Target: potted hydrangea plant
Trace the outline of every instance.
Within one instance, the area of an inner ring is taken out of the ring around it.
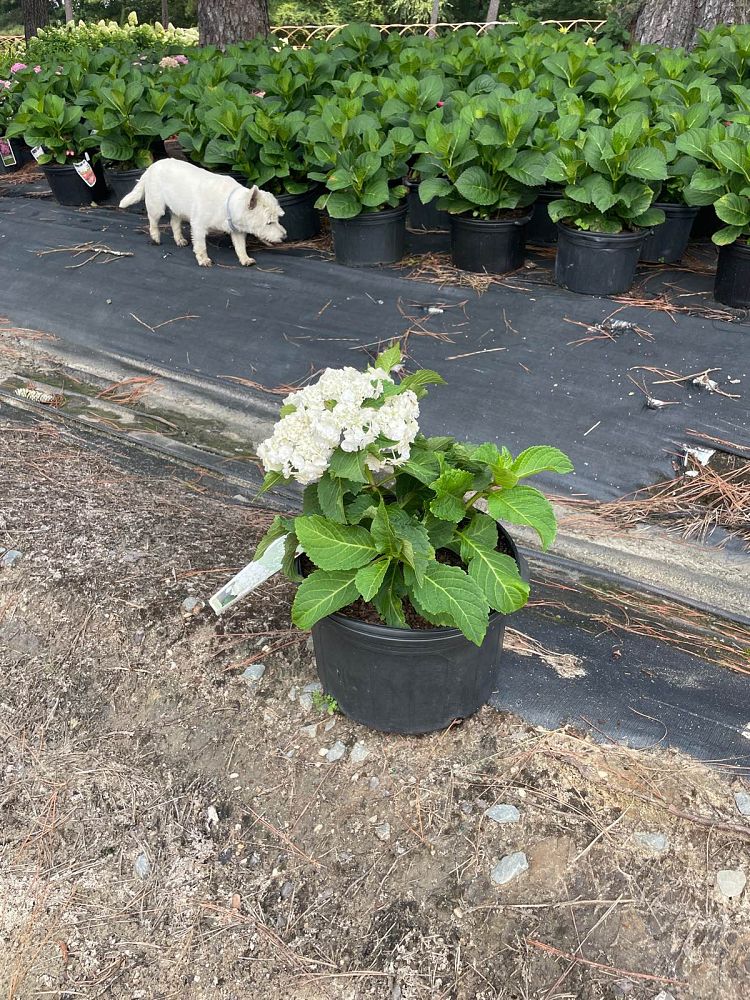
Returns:
[[[506,616],[525,604],[530,590],[525,565],[503,523],[532,525],[545,548],[554,540],[556,525],[553,509],[543,494],[525,482],[540,471],[571,472],[570,460],[554,447],[529,447],[517,457],[491,443],[470,446],[447,436],[427,437],[419,432],[420,402],[429,384],[444,382],[435,372],[421,370],[398,379],[393,373],[401,367],[400,349],[392,346],[364,372],[351,368],[325,371],[316,382],[287,396],[272,434],[257,450],[266,472],[263,489],[294,481],[304,486],[302,513],[297,517],[277,516],[255,552],[258,559],[276,539],[285,538],[284,572],[298,584],[291,620],[301,629],[312,629],[318,672],[325,689],[351,718],[381,730],[416,734],[446,727],[455,718],[469,716],[488,700],[496,681]]]

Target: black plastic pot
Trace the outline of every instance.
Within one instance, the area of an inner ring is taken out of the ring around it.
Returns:
[[[92,187],[88,187],[72,165],[44,164],[43,170],[53,195],[59,204],[74,207],[87,206],[104,198],[107,193],[107,187],[104,179],[102,167],[100,162],[95,162],[93,168],[98,182]]]
[[[9,144],[16,161],[15,165],[5,166],[0,158],[0,174],[5,173],[12,173],[19,170],[34,159],[27,144],[21,139],[16,138],[6,140]]]
[[[506,618],[497,612],[491,615],[485,640],[479,648],[456,629],[407,630],[365,623],[336,613],[313,625],[312,635],[318,673],[325,692],[336,700],[340,708],[350,718],[379,731],[416,734],[445,729],[453,720],[470,716],[486,703],[497,686]],[[511,541],[512,552],[524,577],[528,580],[528,568]]]
[[[525,233],[531,214],[530,210],[519,218],[485,220],[467,216],[451,216],[451,251],[454,265],[463,270],[480,273],[503,274],[517,269],[523,265],[525,254]]]
[[[548,246],[556,244],[558,237],[557,224],[550,219],[548,212],[549,203],[562,197],[562,191],[541,191],[533,207],[533,212],[526,231],[526,240],[528,244]]]
[[[593,295],[606,295],[625,293],[630,287],[634,279],[642,245],[649,230],[611,234],[591,233],[558,223],[558,248],[555,266],[555,280],[561,286],[575,292]]]
[[[108,166],[105,171],[106,181],[114,194],[118,203],[123,198],[131,192],[144,173],[144,169],[117,170]],[[145,202],[140,203],[125,210],[137,214],[145,213]]]
[[[278,200],[285,213],[281,221],[287,233],[286,242],[295,242],[308,240],[317,236],[320,232],[320,218],[314,203],[319,195],[319,190],[314,187],[303,193],[299,194],[283,194],[278,196]]]
[[[655,226],[643,241],[641,252],[641,260],[646,262],[663,263],[671,263],[680,261],[687,247],[693,224],[698,213],[698,208],[680,204],[664,203],[655,203],[652,207],[663,210],[666,216],[664,223]]]
[[[352,267],[397,263],[404,256],[406,231],[405,226],[407,207],[405,203],[396,207],[372,212],[363,212],[354,218],[346,219],[330,219],[336,261],[340,264]]]
[[[690,235],[690,239],[697,241],[708,241],[716,231],[725,225],[716,215],[713,205],[700,207],[694,220]]]
[[[714,295],[717,301],[736,308],[750,308],[750,245],[746,242],[736,242],[720,248],[715,280]]]
[[[437,208],[437,200],[435,199],[424,205],[421,201],[418,192],[419,182],[406,179],[405,183],[408,190],[407,198],[408,212],[407,226],[412,230],[433,231],[448,231],[450,227],[450,214]]]

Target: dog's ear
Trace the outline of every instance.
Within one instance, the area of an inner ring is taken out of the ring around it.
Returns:
[[[255,184],[249,191],[247,205],[248,209],[251,210],[255,209],[258,203],[259,197],[259,188]]]

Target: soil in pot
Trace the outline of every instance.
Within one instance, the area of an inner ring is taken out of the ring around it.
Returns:
[[[407,205],[403,204],[396,207],[372,212],[364,212],[351,219],[330,219],[336,261],[345,266],[355,267],[397,263],[402,259],[405,249]]]
[[[575,292],[593,295],[621,294],[628,291],[633,282],[642,246],[648,231],[603,234],[583,231],[558,223],[558,248],[555,266],[555,280],[562,287]]]
[[[72,164],[43,164],[43,170],[53,195],[60,205],[75,207],[87,206],[94,202],[102,201],[107,196],[107,188],[101,163],[97,162],[92,165],[96,181],[93,187],[88,186],[79,175]]]
[[[131,192],[144,173],[144,169],[118,170],[108,166],[105,171],[106,180],[113,193],[118,204],[125,196]],[[145,201],[125,210],[135,214],[145,214]]]
[[[665,212],[666,218],[664,222],[654,227],[646,236],[641,249],[641,260],[646,262],[661,263],[672,263],[680,261],[687,247],[693,225],[699,208],[673,203],[656,203],[652,206]]]
[[[737,308],[750,308],[750,243],[743,241],[739,241],[720,248],[715,281],[714,296],[721,303]]]
[[[422,203],[418,192],[419,182],[407,179],[405,183],[408,190],[407,198],[408,212],[407,227],[413,230],[426,231],[448,231],[450,227],[450,214],[437,208],[437,200],[433,199],[426,204]]]
[[[557,224],[550,219],[548,211],[549,203],[563,196],[561,191],[541,191],[534,204],[532,214],[526,230],[526,240],[527,244],[547,246],[556,244],[558,237]]]
[[[516,270],[522,266],[525,258],[525,239],[526,227],[531,216],[531,209],[522,209],[503,218],[487,220],[466,216],[451,216],[451,247],[453,264],[463,270],[479,273],[502,274]]]
[[[352,719],[381,731],[418,734],[447,728],[455,719],[468,717],[488,701],[496,687],[506,618],[498,613],[491,613],[487,634],[481,647],[475,646],[456,629],[435,627],[422,619],[410,606],[405,608],[411,629],[392,628],[371,620],[372,608],[360,601],[318,622],[312,630],[318,673],[325,692],[335,699],[342,711]],[[502,545],[518,562],[523,576],[528,580],[528,572],[512,541],[500,530]],[[446,562],[454,558],[453,553],[446,553]]]
[[[286,242],[298,242],[312,239],[320,234],[320,217],[315,205],[320,190],[314,187],[300,194],[283,194],[278,196],[279,203],[284,211],[284,215],[281,221],[287,233]]]

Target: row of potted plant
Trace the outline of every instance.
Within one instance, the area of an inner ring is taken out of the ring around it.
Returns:
[[[709,78],[687,54],[657,49],[645,76],[622,63],[617,74],[604,56],[579,41],[555,50],[548,31],[497,41],[506,54],[521,42],[532,55],[525,71],[517,63],[498,73],[476,75],[465,89],[446,90],[448,79],[435,71],[418,76],[353,71],[343,80],[327,76],[340,62],[336,49],[298,56],[257,44],[210,61],[181,55],[131,60],[108,50],[79,53],[66,67],[18,67],[0,102],[6,138],[21,137],[43,151],[51,183],[62,166],[91,157],[95,178],[100,158],[107,162],[112,186],[132,186],[134,174],[163,152],[163,140],[178,132],[184,153],[198,163],[271,188],[304,216],[296,239],[315,232],[314,201],[331,216],[338,257],[350,263],[399,259],[403,249],[405,177],[413,210],[424,204],[437,224],[450,220],[456,263],[470,269],[504,271],[521,264],[525,228],[554,240],[553,223],[562,223],[557,272],[560,283],[580,291],[622,291],[630,282],[638,258],[671,261],[682,254],[696,206],[713,204],[725,225],[714,241],[733,246],[720,257],[717,293],[732,296],[722,275],[743,268],[748,236],[747,202],[737,157],[725,151],[746,143],[750,90],[742,84]],[[349,29],[348,55],[359,58],[372,55],[373,28]],[[247,55],[265,68],[254,91],[239,81]],[[494,48],[476,43],[453,49],[458,53],[480,49],[489,63]],[[84,201],[93,195],[73,169],[69,169]],[[607,261],[608,271],[599,273],[585,261],[592,256],[596,263]],[[532,74],[541,51],[546,74]],[[518,87],[524,75],[537,89]],[[411,53],[431,51],[426,40]],[[742,278],[732,285],[741,298]]]

